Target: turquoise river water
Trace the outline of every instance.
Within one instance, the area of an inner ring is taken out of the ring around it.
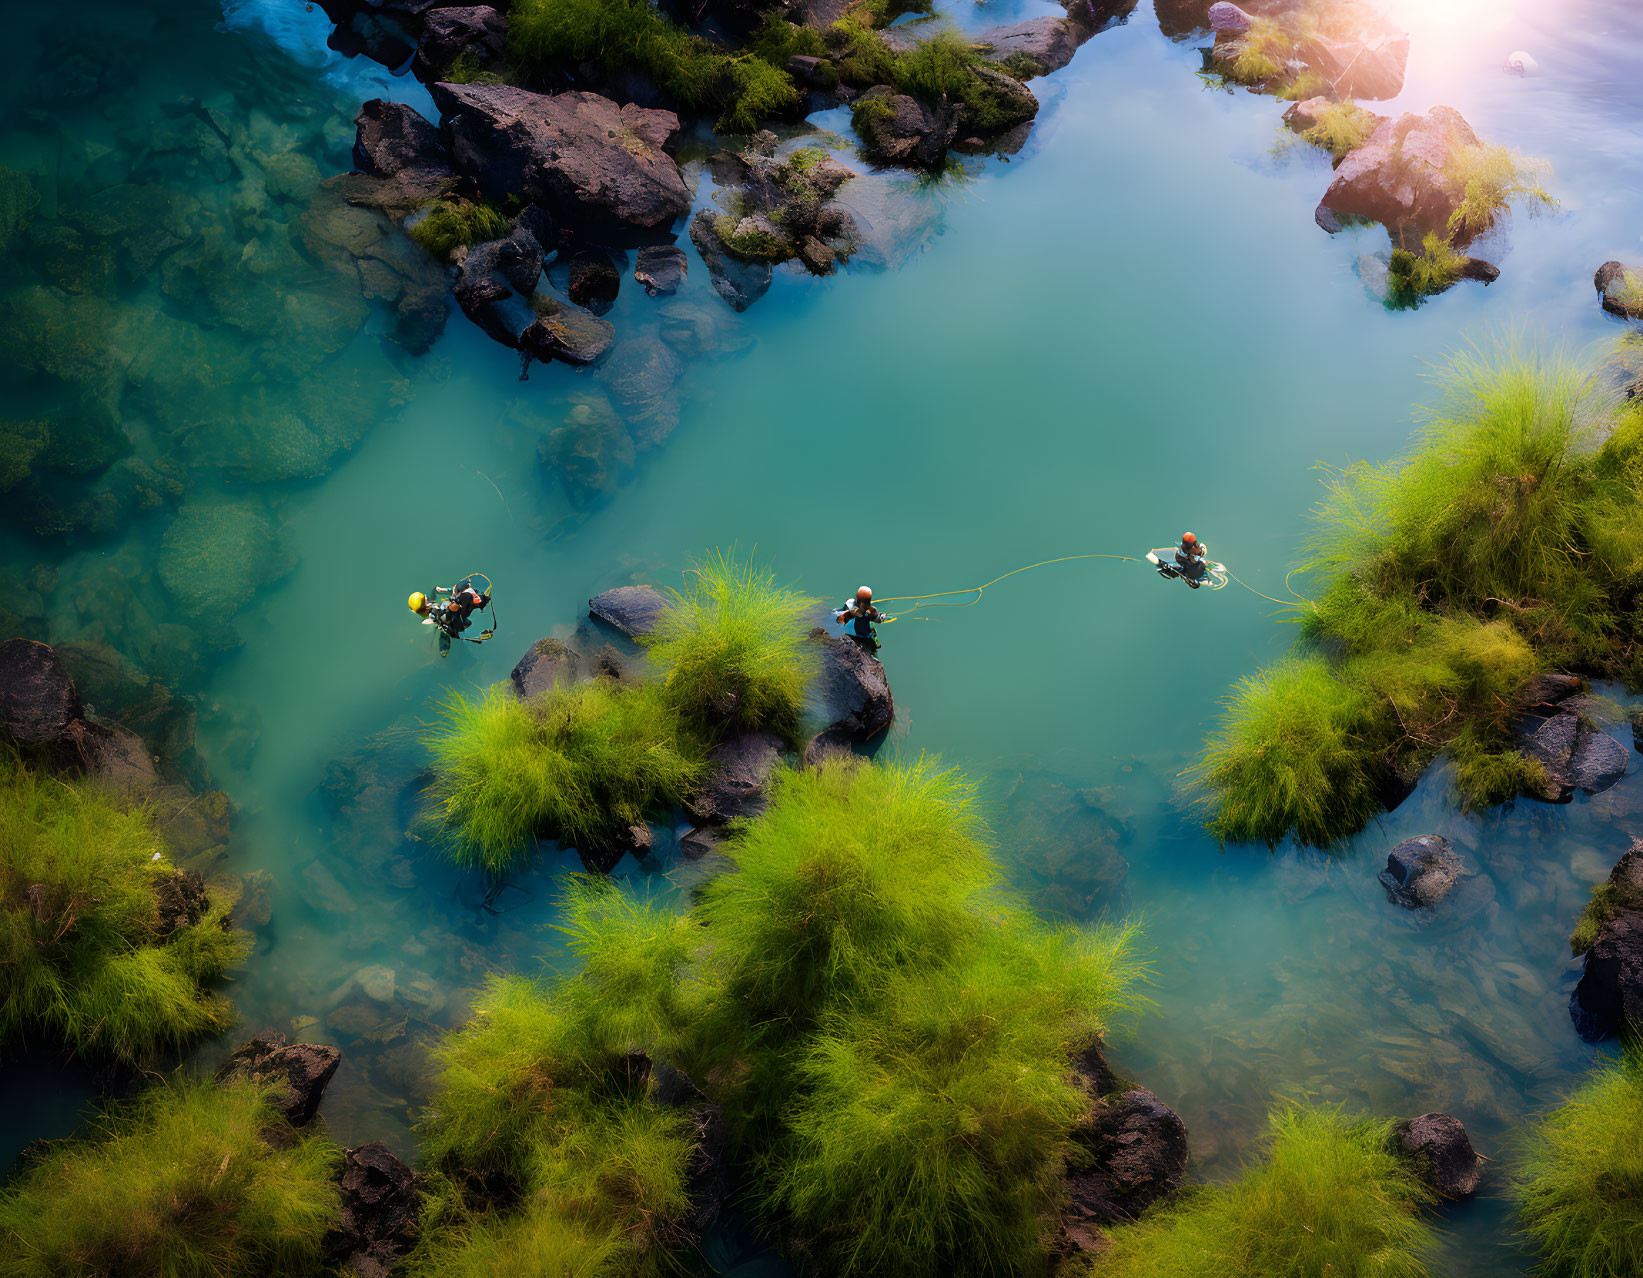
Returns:
[[[1205,84],[1196,42],[1168,39],[1146,1],[1036,88],[1045,107],[1023,153],[927,188],[880,179],[901,221],[885,270],[858,265],[827,281],[787,274],[741,318],[718,302],[695,255],[681,298],[662,306],[627,281],[611,317],[621,333],[664,332],[688,313],[713,330],[680,381],[681,425],[602,501],[578,506],[538,459],[538,443],[600,388],[596,375],[538,366],[521,382],[516,359],[457,316],[427,356],[388,355],[373,333],[289,360],[280,324],[191,322],[181,287],[121,289],[51,340],[76,343],[99,324],[108,348],[70,369],[29,367],[107,402],[111,358],[137,457],[174,462],[187,502],[255,513],[280,543],[234,617],[136,635],[132,616],[163,614],[173,589],[153,576],[174,511],[126,504],[111,525],[38,539],[20,525],[0,536],[0,563],[39,600],[36,638],[108,643],[197,693],[199,755],[239,811],[224,871],[269,875],[272,915],[233,990],[246,1030],[273,1023],[348,1049],[326,1111],[341,1140],[381,1137],[409,1151],[424,1047],[487,972],[556,962],[554,884],[574,859],[553,855],[496,916],[479,909],[479,886],[440,867],[409,837],[426,723],[442,696],[500,680],[535,637],[573,634],[592,592],[639,580],[671,585],[693,554],[738,545],[808,592],[836,601],[863,582],[893,596],[970,585],[1036,560],[1095,551],[1135,556],[1193,527],[1246,583],[1275,596],[1297,562],[1324,465],[1390,457],[1404,448],[1435,365],[1459,346],[1511,341],[1581,350],[1618,336],[1590,291],[1596,265],[1637,251],[1643,220],[1643,21],[1625,0],[1402,0],[1414,45],[1401,110],[1454,105],[1487,137],[1550,161],[1558,211],[1511,225],[1496,285],[1465,284],[1413,311],[1390,311],[1370,294],[1359,259],[1385,247],[1379,229],[1326,237],[1311,221],[1330,169],[1320,153],[1281,141],[1278,102]],[[1056,565],[1002,583],[977,607],[887,629],[883,655],[899,708],[891,754],[936,753],[982,782],[1003,859],[1043,912],[1086,919],[1133,910],[1145,920],[1156,1002],[1114,1055],[1186,1119],[1198,1177],[1226,1174],[1248,1154],[1274,1097],[1309,1096],[1388,1114],[1453,1111],[1497,1168],[1478,1200],[1447,1212],[1447,1275],[1524,1273],[1498,1191],[1514,1128],[1577,1083],[1594,1056],[1571,1029],[1567,933],[1587,893],[1643,824],[1643,777],[1573,805],[1459,814],[1440,775],[1335,857],[1215,847],[1180,800],[1179,785],[1229,684],[1281,653],[1294,636],[1271,603],[1241,588],[1196,595],[1127,562],[1096,560]],[[383,94],[426,105],[419,85],[325,50],[323,16],[277,0],[244,0],[225,15],[196,0],[82,7],[71,32],[42,13],[7,86],[0,163],[40,177],[42,217],[107,183],[163,180],[198,201],[226,249],[197,269],[228,272],[285,234],[318,178],[345,169],[358,101]],[[1374,882],[1391,843],[1434,830],[1449,837],[1494,888],[1487,912],[1452,931],[1417,931]],[[407,592],[479,568],[496,581],[501,625],[496,641],[440,659],[404,609]],[[70,1128],[85,1090],[34,1065],[10,1071],[0,1153]],[[271,462],[259,448],[317,393],[336,407],[320,464]],[[201,123],[178,101],[204,102],[260,169],[199,162]],[[674,894],[692,872],[667,850],[617,870],[639,894]],[[390,968],[398,993],[387,1027],[362,1022],[355,972]],[[971,29],[1056,10],[1015,0],[950,12]],[[1538,76],[1505,76],[1500,62],[1516,48],[1535,54]]]

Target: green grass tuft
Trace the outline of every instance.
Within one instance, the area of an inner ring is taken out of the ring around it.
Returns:
[[[1514,1181],[1520,1227],[1540,1259],[1534,1272],[1547,1278],[1623,1278],[1643,1272],[1643,1057],[1634,1047],[1622,1059],[1602,1066],[1564,1103],[1533,1126]]]
[[[600,679],[570,689],[555,689],[527,704],[498,689],[476,699],[454,697],[444,708],[444,720],[430,740],[434,771],[426,796],[443,852],[454,865],[499,876],[534,857],[535,840],[548,838],[588,851],[611,848],[628,826],[682,803],[702,774],[700,748],[680,732],[677,713],[656,686],[632,687]]]
[[[1468,259],[1438,233],[1428,233],[1423,240],[1421,252],[1416,253],[1404,248],[1396,248],[1392,251],[1389,272],[1392,301],[1404,304],[1444,292],[1459,280]]]
[[[1374,747],[1379,728],[1371,701],[1364,692],[1341,683],[1322,656],[1292,657],[1239,681],[1193,775],[1214,806],[1209,829],[1221,842],[1264,842],[1273,847],[1290,833],[1303,844],[1324,847],[1362,828],[1380,809]]]
[[[246,934],[226,929],[224,910],[212,907],[197,923],[162,934],[157,894],[177,873],[166,860],[164,843],[142,811],[125,811],[108,792],[89,782],[65,780],[34,771],[6,753],[0,758],[0,1046],[42,1031],[80,1055],[140,1062],[227,1027],[235,1019],[230,1003],[203,987],[243,960],[250,948]]]
[[[1112,1246],[1087,1269],[1090,1278],[1184,1278],[1189,1275],[1239,1275],[1243,1278],[1289,1278],[1295,1274],[1336,1278],[1428,1278],[1436,1233],[1418,1212],[1430,1199],[1410,1170],[1389,1148],[1390,1122],[1349,1119],[1330,1109],[1284,1108],[1271,1117],[1265,1156],[1230,1182],[1190,1190],[1137,1223],[1110,1231]]]
[[[1509,204],[1520,203],[1534,210],[1556,208],[1556,201],[1544,187],[1545,165],[1527,160],[1504,146],[1486,145],[1457,148],[1449,160],[1446,180],[1463,195],[1449,222],[1449,235],[1464,242],[1489,231]]]
[[[1246,32],[1228,47],[1228,55],[1220,61],[1229,79],[1244,85],[1263,85],[1284,75],[1294,51],[1294,39],[1278,22],[1269,18],[1255,17]]]
[[[1533,673],[1567,669],[1638,686],[1643,680],[1637,599],[1643,595],[1643,552],[1629,532],[1643,515],[1643,432],[1586,367],[1556,359],[1463,355],[1453,361],[1413,453],[1402,461],[1333,473],[1310,550],[1309,565],[1323,589],[1304,617],[1303,633],[1312,653],[1240,684],[1195,776],[1215,831],[1224,839],[1275,842],[1286,834],[1320,845],[1353,833],[1377,810],[1373,777],[1413,777],[1443,753],[1453,758],[1459,798],[1470,807],[1540,790],[1545,772],[1515,748],[1516,696]]]
[[[439,199],[428,206],[421,217],[406,228],[410,237],[440,261],[448,261],[457,248],[504,238],[510,233],[511,224],[501,211],[486,203],[476,203],[456,197]]]
[[[118,1275],[122,1278],[215,1278],[219,1275],[322,1273],[322,1239],[339,1221],[339,1200],[333,1179],[341,1151],[324,1137],[307,1132],[277,1146],[262,1140],[262,1132],[283,1122],[268,1099],[268,1086],[243,1081],[221,1086],[178,1079],[162,1083],[96,1121],[92,1133],[51,1145],[24,1168],[0,1194],[0,1273],[9,1278],[55,1278],[68,1274]]]
[[[1325,104],[1316,111],[1314,124],[1300,134],[1305,140],[1325,149],[1338,161],[1365,144],[1377,125],[1376,115],[1350,100]]]
[[[715,737],[768,728],[791,739],[796,735],[817,661],[805,623],[813,601],[777,585],[772,573],[721,553],[700,562],[687,574],[685,588],[670,593],[669,606],[645,641],[652,661],[664,675],[666,700],[680,712],[686,723]]]

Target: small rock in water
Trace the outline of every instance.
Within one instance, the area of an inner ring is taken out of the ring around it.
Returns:
[[[610,626],[629,638],[636,639],[652,630],[667,605],[663,596],[650,586],[638,585],[613,588],[588,600],[589,616]]]
[[[371,965],[360,969],[355,975],[354,980],[367,998],[379,1003],[390,1003],[394,1000],[396,985],[396,975],[393,969],[380,965]]]
[[[1446,839],[1437,835],[1423,835],[1399,844],[1389,852],[1386,868],[1378,877],[1392,903],[1412,910],[1432,907],[1449,894],[1460,877],[1462,864]]]
[[[1475,1190],[1480,1178],[1480,1160],[1461,1121],[1442,1113],[1428,1113],[1399,1123],[1394,1127],[1393,1138],[1401,1154],[1415,1164],[1423,1181],[1443,1198],[1451,1199],[1468,1196]]]
[[[684,251],[675,245],[643,247],[638,252],[633,277],[653,296],[675,293],[687,274],[688,262]]]

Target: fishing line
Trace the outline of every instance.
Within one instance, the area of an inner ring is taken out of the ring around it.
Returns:
[[[1101,559],[1140,563],[1144,560],[1133,556],[1104,553],[1087,553],[1049,559],[1017,568],[979,586],[910,596],[887,596],[873,600],[874,604],[909,603],[915,605],[904,614],[909,616],[924,607],[970,607],[978,605],[985,590],[1011,577],[1039,568],[1067,562]],[[1275,598],[1250,586],[1229,569],[1225,569],[1228,578],[1250,593],[1282,607],[1290,608],[1302,604],[1315,607],[1314,602],[1298,594],[1288,583],[1297,569],[1292,571],[1285,577],[1285,587],[1292,597],[1291,602]],[[960,602],[950,601],[950,596],[971,595],[976,597]],[[918,617],[914,620],[937,620],[932,618]]]

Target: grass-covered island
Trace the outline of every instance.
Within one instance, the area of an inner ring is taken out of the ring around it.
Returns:
[[[133,808],[98,782],[34,767],[0,747],[0,1060],[32,1042],[51,1044],[95,1063],[144,1064],[226,1027],[234,1019],[232,1006],[208,986],[248,955],[250,938],[229,926],[225,907],[212,901],[198,875],[171,867],[165,842],[141,807]]]
[[[1634,531],[1643,515],[1643,411],[1609,392],[1599,375],[1581,364],[1551,357],[1465,354],[1451,362],[1411,454],[1385,465],[1361,464],[1332,474],[1305,562],[1316,600],[1296,607],[1302,635],[1292,655],[1237,684],[1194,777],[1214,834],[1224,841],[1327,845],[1352,834],[1407,793],[1424,770],[1441,757],[1450,763],[1457,795],[1466,807],[1498,803],[1520,795],[1559,799],[1570,791],[1568,745],[1526,735],[1523,716],[1546,699],[1537,676],[1569,672],[1637,687],[1643,680],[1638,611],[1643,559]]]

